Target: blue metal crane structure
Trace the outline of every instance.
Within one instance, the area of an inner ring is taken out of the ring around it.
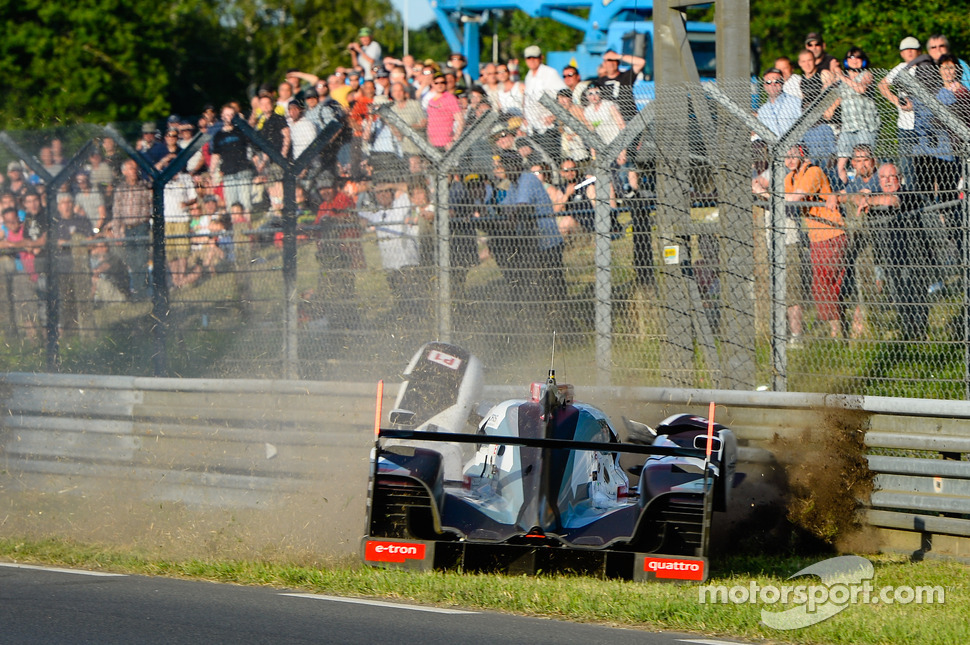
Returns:
[[[480,60],[480,30],[494,11],[519,10],[534,18],[550,18],[583,34],[582,40],[573,52],[545,52],[546,63],[558,69],[570,64],[576,66],[583,78],[594,77],[604,53],[609,50],[641,57],[647,61],[643,74],[646,80],[652,79],[654,30],[652,20],[653,0],[430,0],[435,17],[451,49],[463,53],[470,63],[468,71],[477,78],[478,69],[474,62]],[[715,74],[715,25],[707,22],[687,21],[686,29],[696,65],[702,78],[713,78]]]

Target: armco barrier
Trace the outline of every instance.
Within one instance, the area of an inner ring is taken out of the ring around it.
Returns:
[[[372,435],[375,384],[290,381],[169,379],[11,373],[0,378],[0,395],[5,413],[0,431],[0,536],[55,536],[117,544],[194,557],[206,555],[352,557],[364,524],[367,472]],[[962,556],[970,556],[970,403],[830,395],[651,388],[581,388],[577,398],[599,404],[618,421],[621,415],[652,424],[675,412],[706,414],[709,400],[717,402],[717,420],[733,428],[740,439],[742,468],[749,477],[735,495],[744,523],[767,502],[762,488],[774,486],[784,466],[804,456],[803,446],[813,445],[824,458],[827,438],[834,428],[864,434],[875,485],[865,519],[879,531],[883,550]],[[492,386],[485,393],[492,400],[525,396],[526,387]],[[384,390],[384,412],[392,406],[397,388],[391,383]]]

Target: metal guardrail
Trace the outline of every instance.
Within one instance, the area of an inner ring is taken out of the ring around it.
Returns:
[[[0,378],[4,412],[0,436],[0,489],[15,495],[34,494],[61,495],[94,505],[102,515],[126,514],[131,504],[176,504],[210,514],[213,509],[255,512],[252,521],[268,531],[276,526],[279,513],[307,514],[302,530],[330,536],[312,549],[327,552],[346,544],[351,552],[363,524],[374,389],[372,384],[287,381],[172,379],[7,373]],[[889,398],[658,388],[590,388],[582,388],[581,399],[596,402],[616,419],[623,415],[654,423],[674,412],[706,413],[708,401],[717,401],[717,420],[733,428],[739,440],[742,463],[762,463],[778,437],[824,439],[829,419],[842,416],[864,435],[875,486],[865,517],[872,527],[905,534],[920,544],[930,536],[970,537],[970,402],[893,399]],[[523,396],[522,388],[486,387],[486,397],[493,400]],[[397,388],[385,388],[386,408],[391,406]]]
[[[970,452],[970,427],[964,417],[938,418],[875,415],[870,420],[870,430],[866,435],[866,445],[870,449],[869,468],[875,475],[867,521],[872,526],[918,533],[922,536],[937,534],[970,537],[970,463],[967,456]],[[905,451],[908,456],[893,456],[879,453]]]

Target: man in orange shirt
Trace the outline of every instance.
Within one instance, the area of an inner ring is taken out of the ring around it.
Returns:
[[[799,144],[790,149],[786,155],[785,164],[790,171],[785,179],[785,200],[798,207],[808,232],[812,270],[812,294],[820,319],[828,321],[830,326],[830,335],[834,338],[839,337],[843,329],[844,308],[840,299],[841,285],[845,275],[845,257],[847,245],[844,222],[837,203],[837,199],[824,172],[807,158],[804,147]]]

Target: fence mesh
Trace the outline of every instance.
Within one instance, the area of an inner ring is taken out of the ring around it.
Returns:
[[[477,88],[454,101],[437,97],[359,99],[349,111],[333,104],[241,115],[100,127],[88,125],[0,134],[4,168],[0,314],[12,368],[132,374],[357,380],[384,377],[429,339],[456,341],[482,356],[497,383],[531,377],[548,366],[555,339],[557,365],[573,382],[812,391],[947,398],[967,396],[966,202],[964,196],[970,117],[969,93],[946,64],[929,68],[827,72],[787,81],[776,74],[749,82],[664,88],[655,99],[608,81],[566,91],[516,95],[516,88]]]

